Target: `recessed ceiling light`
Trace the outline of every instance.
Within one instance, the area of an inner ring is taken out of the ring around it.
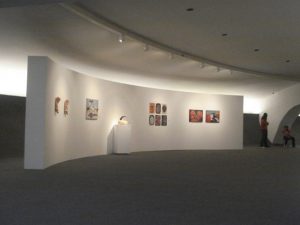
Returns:
[[[188,12],[193,11],[194,11],[194,8],[187,8],[186,11],[190,11]]]
[[[253,50],[255,51],[256,52],[260,51],[261,50],[257,48]]]
[[[291,61],[289,60],[284,61],[287,63],[288,63]]]
[[[228,36],[228,34],[227,33],[223,33],[222,36]]]

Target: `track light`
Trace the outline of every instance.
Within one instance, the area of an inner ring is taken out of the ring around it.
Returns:
[[[149,48],[148,44],[145,44],[144,47],[144,51],[148,51],[149,49]]]
[[[121,43],[125,42],[124,41],[124,35],[122,34],[120,34],[118,41]]]

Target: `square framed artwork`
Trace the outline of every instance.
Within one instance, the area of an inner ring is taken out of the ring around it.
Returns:
[[[206,123],[220,123],[220,111],[214,110],[207,110],[206,113]]]
[[[189,122],[198,123],[204,122],[203,121],[203,110],[191,109],[189,111]]]
[[[91,99],[87,98],[86,101],[86,120],[97,120],[98,118],[98,100],[95,99]]]

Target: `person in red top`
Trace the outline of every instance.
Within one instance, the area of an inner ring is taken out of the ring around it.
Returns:
[[[291,140],[292,140],[292,146],[295,147],[295,139],[292,135],[291,137],[291,131],[288,126],[289,125],[285,125],[283,131],[282,129],[283,137],[285,142],[284,146],[287,146],[288,141]]]
[[[264,113],[261,119],[260,123],[261,135],[261,139],[260,146],[263,147],[269,147],[268,142],[268,126],[269,124],[267,120],[267,115],[268,117],[267,113]]]

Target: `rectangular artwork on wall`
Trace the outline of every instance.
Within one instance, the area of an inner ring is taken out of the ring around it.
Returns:
[[[149,115],[149,125],[152,126],[155,124],[155,119],[154,115]]]
[[[94,99],[88,99],[87,97],[86,102],[86,120],[97,120],[98,118],[98,100]]]
[[[161,104],[160,103],[156,103],[156,114],[160,114],[161,112]]]
[[[167,115],[162,115],[161,122],[162,127],[163,126],[167,126]]]
[[[155,126],[160,126],[161,124],[161,115],[155,115]]]
[[[206,123],[219,123],[220,121],[220,111],[214,110],[207,110],[206,113]]]
[[[149,103],[149,113],[155,113],[155,103]]]
[[[199,123],[203,122],[203,110],[190,109],[189,112],[189,122],[192,122]]]
[[[168,105],[164,104],[162,106],[162,113],[165,114],[167,113],[167,106]]]

